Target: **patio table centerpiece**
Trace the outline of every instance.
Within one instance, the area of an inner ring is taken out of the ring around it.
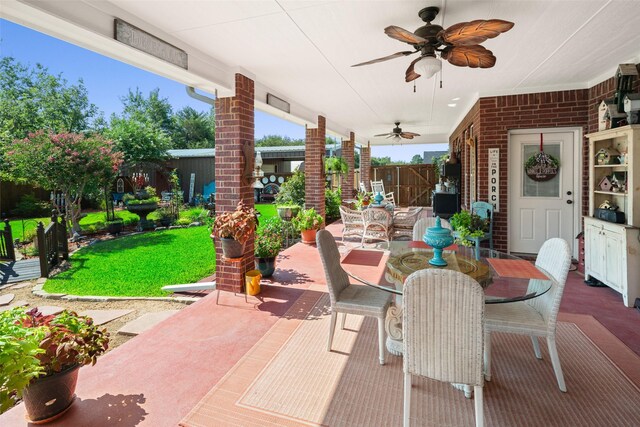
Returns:
[[[38,423],[48,422],[62,415],[73,403],[79,367],[89,364],[95,364],[98,356],[104,353],[108,348],[109,336],[105,329],[99,329],[90,317],[80,316],[74,312],[65,310],[56,315],[44,315],[35,308],[28,311],[22,306],[0,313],[0,378],[4,379],[0,384],[0,413],[15,405],[21,397],[24,401],[29,422]]]

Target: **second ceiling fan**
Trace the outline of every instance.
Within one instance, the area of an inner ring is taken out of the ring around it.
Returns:
[[[455,24],[446,29],[430,22],[439,14],[439,7],[427,7],[419,11],[418,16],[427,24],[412,32],[397,26],[387,26],[384,31],[389,37],[411,45],[415,50],[398,52],[384,57],[353,65],[353,67],[368,65],[400,57],[411,55],[420,52],[420,57],[414,60],[406,70],[405,81],[410,82],[423,75],[429,79],[439,71],[442,65],[436,54],[450,63],[457,66],[467,66],[473,68],[489,68],[495,66],[496,58],[491,51],[479,45],[483,42],[511,29],[515,23],[497,19],[483,20],[477,20]]]
[[[392,138],[396,141],[400,141],[401,138],[408,139],[412,139],[416,136],[420,136],[421,135],[416,133],[410,132],[403,132],[399,126],[401,122],[395,122],[396,127],[389,133],[374,135],[374,137],[383,137]]]

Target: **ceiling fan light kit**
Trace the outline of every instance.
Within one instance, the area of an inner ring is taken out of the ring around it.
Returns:
[[[414,64],[414,71],[421,76],[428,78],[432,77],[437,73],[441,71],[442,67],[442,62],[434,56],[427,56],[420,58],[420,60]]]

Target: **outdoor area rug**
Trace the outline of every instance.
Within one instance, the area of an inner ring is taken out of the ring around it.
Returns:
[[[182,426],[283,426],[315,425],[338,426],[398,426],[402,424],[403,386],[402,359],[388,354],[386,366],[379,365],[377,355],[377,325],[374,319],[348,315],[345,330],[336,330],[331,353],[326,350],[329,322],[329,299],[327,294],[311,290],[306,292],[290,310],[294,315],[284,316],[254,347],[202,400],[182,422]],[[557,343],[568,392],[559,392],[545,343],[541,344],[544,360],[536,360],[529,337],[492,333],[492,381],[484,384],[485,423],[490,426],[567,426],[640,425],[640,412],[636,409],[640,396],[640,388],[613,363],[575,323],[559,322]],[[412,426],[466,426],[475,424],[473,401],[446,383],[416,378],[412,394]],[[625,352],[625,369],[640,372],[640,356]],[[595,341],[602,345],[621,346],[620,342],[610,334],[605,337],[601,332]],[[308,309],[306,317],[300,315]]]

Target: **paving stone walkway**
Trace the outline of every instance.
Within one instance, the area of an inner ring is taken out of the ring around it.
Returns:
[[[138,335],[150,329],[157,324],[163,321],[178,312],[180,310],[168,310],[152,313],[148,313],[126,324],[118,330],[118,334],[129,335]]]

